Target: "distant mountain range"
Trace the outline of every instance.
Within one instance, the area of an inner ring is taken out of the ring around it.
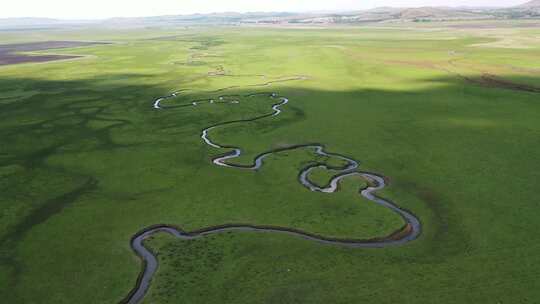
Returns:
[[[533,0],[524,4],[507,8],[435,7],[402,8],[390,7],[383,7],[361,11],[333,13],[302,13],[280,12],[264,12],[242,13],[231,12],[207,14],[177,15],[129,18],[114,18],[102,20],[61,20],[42,18],[16,18],[0,19],[0,29],[32,29],[66,27],[85,27],[89,26],[110,27],[144,27],[153,26],[157,27],[218,24],[240,25],[245,24],[366,24],[408,22],[425,22],[475,20],[520,19],[540,19],[540,0]]]

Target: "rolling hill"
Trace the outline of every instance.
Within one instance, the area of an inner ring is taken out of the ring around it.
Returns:
[[[0,29],[12,28],[17,29],[46,27],[85,26],[114,27],[180,26],[202,24],[222,24],[229,25],[252,24],[363,24],[397,22],[426,22],[472,20],[540,19],[540,0],[533,0],[521,5],[507,8],[431,7],[381,7],[367,10],[335,13],[306,13],[284,12],[252,12],[246,13],[228,12],[205,14],[177,15],[127,18],[114,18],[90,21],[82,20],[77,21],[73,20],[68,21],[42,18],[18,18],[0,19]]]

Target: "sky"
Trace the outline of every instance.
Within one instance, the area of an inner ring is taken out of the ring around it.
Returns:
[[[0,10],[0,18],[21,17],[44,17],[64,19],[97,19],[113,17],[129,17],[184,14],[233,11],[238,12],[261,11],[281,11],[295,12],[318,11],[341,11],[363,9],[384,6],[413,7],[420,6],[510,6],[523,3],[528,0],[187,0],[186,0],[6,0]]]

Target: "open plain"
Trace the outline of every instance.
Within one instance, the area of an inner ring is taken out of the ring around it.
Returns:
[[[0,31],[0,295],[5,303],[441,303],[537,303],[540,298],[540,245],[537,195],[540,178],[540,29],[511,21],[489,21],[489,27],[470,26],[471,22],[367,27],[185,27],[173,28],[40,30],[25,36],[19,31]],[[74,59],[36,64],[23,58],[49,59]],[[152,273],[145,277],[144,271],[153,265]]]

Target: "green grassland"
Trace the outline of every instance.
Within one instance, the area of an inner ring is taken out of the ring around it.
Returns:
[[[119,303],[133,287],[141,267],[129,244],[132,234],[153,224],[173,224],[188,230],[229,223],[287,226],[333,237],[366,239],[388,235],[405,224],[399,216],[358,196],[366,181],[346,179],[336,194],[312,193],[298,183],[298,170],[315,161],[340,166],[339,159],[317,157],[310,149],[279,153],[268,158],[260,171],[251,172],[214,166],[209,159],[224,152],[205,145],[199,136],[202,128],[224,121],[248,118],[270,112],[272,99],[244,96],[256,92],[277,92],[291,100],[279,117],[215,129],[211,136],[216,142],[243,147],[245,154],[233,162],[246,164],[263,151],[294,144],[321,143],[329,150],[360,160],[362,169],[386,175],[391,183],[381,194],[420,217],[423,227],[421,238],[404,246],[379,249],[343,249],[284,235],[241,232],[223,234],[186,242],[161,234],[146,242],[158,255],[160,267],[144,303],[535,303],[540,301],[540,249],[537,190],[540,172],[540,94],[511,88],[502,88],[482,78],[486,73],[507,82],[540,86],[540,44],[498,45],[499,39],[538,36],[538,29],[505,29],[503,38],[482,31],[424,28],[274,28],[197,27],[176,29],[38,31],[25,35],[0,32],[1,43],[53,40],[100,40],[115,44],[39,52],[88,55],[81,59],[59,62],[0,66],[0,295],[4,303]],[[176,107],[194,99],[215,98],[222,94],[239,95],[237,103]],[[153,110],[152,101],[182,88],[191,90],[163,102],[169,109]],[[315,171],[312,179],[323,186],[332,175]],[[276,80],[272,86],[256,86]]]

